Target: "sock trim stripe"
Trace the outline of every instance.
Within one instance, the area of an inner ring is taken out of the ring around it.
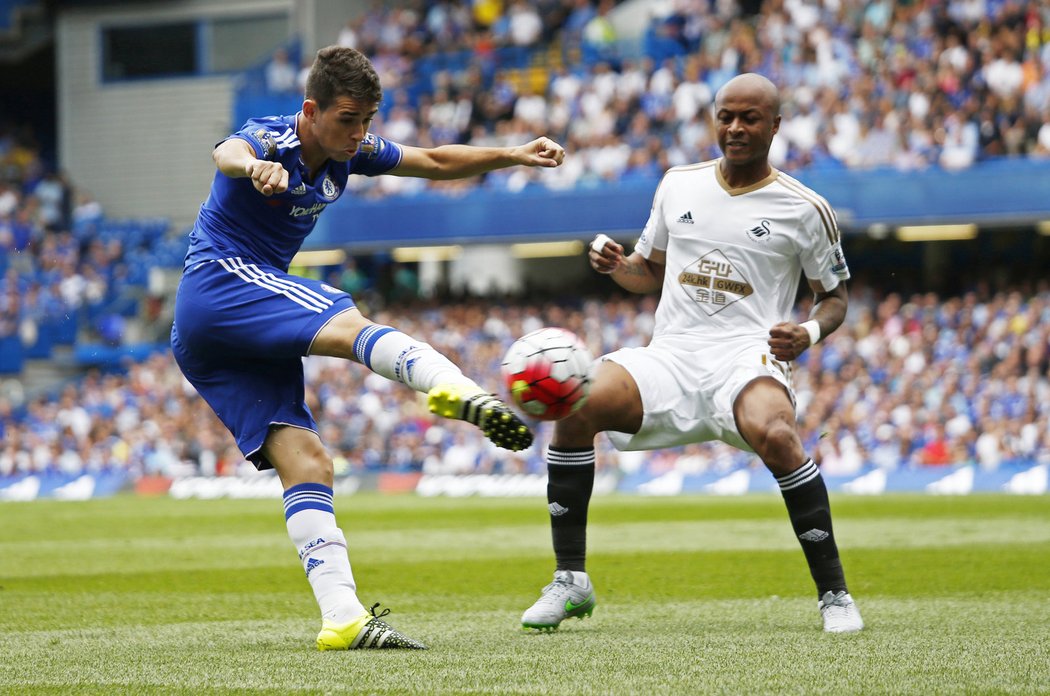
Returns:
[[[812,459],[807,459],[800,467],[793,471],[780,477],[776,477],[776,481],[783,483],[790,483],[795,479],[808,474],[816,467]]]
[[[304,500],[311,500],[332,505],[334,501],[333,495],[329,493],[302,492],[285,498],[284,503],[285,507],[295,504]]]
[[[306,510],[316,510],[329,513],[334,515],[334,509],[333,505],[319,501],[313,500],[304,500],[293,505],[286,507],[285,512],[286,521],[299,512]]]
[[[374,345],[379,338],[386,334],[397,330],[391,327],[373,324],[360,331],[354,343],[353,351],[357,359],[369,369],[371,369],[371,354]]]
[[[573,465],[585,465],[594,464],[596,459],[594,448],[582,451],[567,451],[548,448],[547,457],[548,464]]]
[[[319,483],[302,483],[291,487],[284,491],[283,495],[285,499],[300,493],[309,492],[324,494],[331,496],[333,495],[333,488]]]
[[[334,514],[334,507],[333,490],[329,487],[322,484],[308,483],[294,486],[284,492],[284,507],[286,520],[296,513],[303,510],[312,509]]]
[[[300,492],[291,496],[287,496],[284,500],[285,507],[307,499],[333,504],[333,494],[329,493],[309,492]]]
[[[777,479],[781,490],[786,491],[799,487],[820,476],[820,472],[812,460],[807,460],[807,463],[794,472]]]
[[[793,488],[820,475],[820,470],[815,466],[811,467],[806,467],[792,472],[789,477],[785,477],[776,481],[782,489],[791,487]]]

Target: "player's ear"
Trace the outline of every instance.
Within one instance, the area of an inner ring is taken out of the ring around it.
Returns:
[[[302,108],[303,115],[308,119],[312,121],[316,119],[319,109],[316,101],[310,98],[306,98],[303,103]]]

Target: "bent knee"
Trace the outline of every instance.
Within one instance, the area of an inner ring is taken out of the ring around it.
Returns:
[[[640,393],[634,380],[624,367],[610,361],[604,361],[596,369],[587,401],[577,412],[555,424],[555,444],[562,446],[587,446],[599,432],[612,431],[634,433],[640,429],[644,411]]]
[[[771,421],[767,426],[763,437],[765,449],[778,452],[789,451],[800,447],[800,439],[794,424],[790,423],[778,418]]]
[[[352,308],[338,314],[319,331],[310,347],[310,354],[331,356],[355,360],[354,345],[361,331],[374,324],[364,317],[357,308]]]

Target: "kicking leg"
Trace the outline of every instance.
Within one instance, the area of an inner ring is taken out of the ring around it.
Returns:
[[[359,362],[378,374],[427,394],[429,411],[441,416],[465,421],[477,426],[495,445],[512,450],[524,450],[532,444],[533,436],[529,429],[503,401],[483,389],[463,374],[460,368],[428,344],[411,337],[392,327],[371,323],[354,308],[336,316],[316,336],[310,348],[310,354],[327,355],[346,358]]]

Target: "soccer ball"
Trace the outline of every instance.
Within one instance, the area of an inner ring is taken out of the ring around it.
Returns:
[[[559,328],[543,328],[519,338],[509,349],[502,362],[502,376],[515,404],[530,416],[542,420],[558,420],[578,410],[586,400],[590,385],[590,373],[593,362],[591,355],[580,339],[572,332]]]

